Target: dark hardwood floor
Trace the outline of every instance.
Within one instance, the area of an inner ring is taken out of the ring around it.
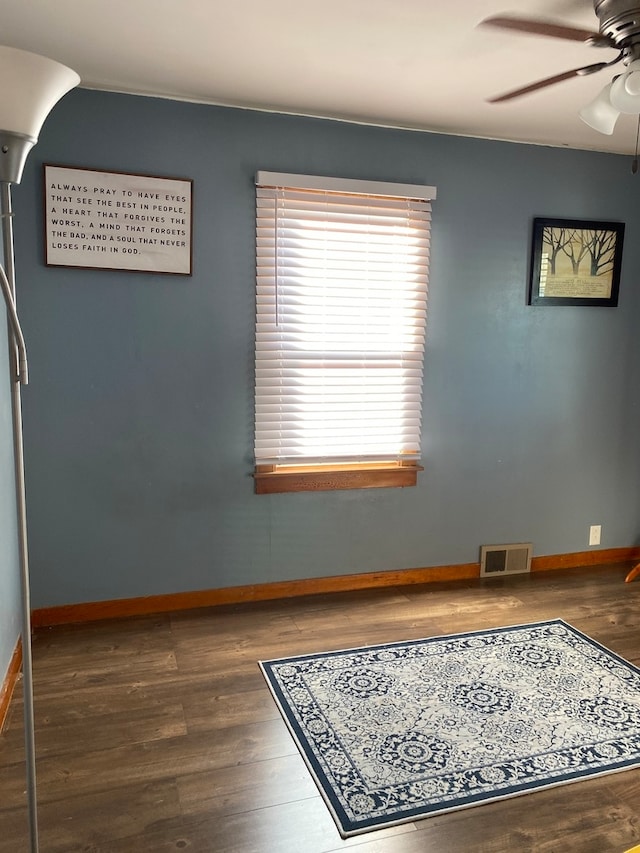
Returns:
[[[560,617],[636,664],[640,664],[640,582],[623,584],[628,565],[550,572],[486,581],[470,581],[326,595],[38,630],[34,638],[40,839],[41,853],[161,853],[184,850],[194,853],[328,853],[353,848],[362,853],[621,853],[640,841],[640,770],[631,770],[342,840],[279,714],[257,665],[257,660]],[[0,744],[0,853],[27,851],[21,694],[17,689]]]

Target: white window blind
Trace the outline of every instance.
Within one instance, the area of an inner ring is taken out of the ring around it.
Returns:
[[[257,173],[257,246],[256,413],[255,454],[257,464],[303,465],[329,463],[406,461],[419,459],[424,348],[427,300],[431,198],[436,197],[434,188]]]

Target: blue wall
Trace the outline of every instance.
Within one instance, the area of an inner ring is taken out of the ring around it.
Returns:
[[[535,555],[586,550],[589,524],[602,524],[602,548],[637,544],[640,520],[637,388],[640,251],[637,185],[626,157],[427,134],[78,90],[55,108],[29,161],[16,206],[20,224],[16,243],[24,323],[30,347],[32,384],[24,403],[33,606],[40,606],[337,574],[477,561],[481,543],[533,541]],[[254,496],[252,477],[252,381],[254,302],[254,173],[259,169],[436,184],[424,402],[424,471],[416,489]],[[43,266],[42,162],[194,178],[194,274],[192,278],[50,268]],[[525,298],[531,225],[534,216],[622,220],[627,228],[619,309],[527,307]]]

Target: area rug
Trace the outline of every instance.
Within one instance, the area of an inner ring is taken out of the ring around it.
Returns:
[[[343,837],[635,767],[640,765],[640,670],[560,619],[532,624],[259,662],[272,694]]]

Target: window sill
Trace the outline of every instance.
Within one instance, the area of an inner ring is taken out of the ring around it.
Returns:
[[[365,464],[318,466],[277,466],[263,465],[257,466],[254,474],[256,494],[268,494],[292,492],[379,488],[395,488],[417,486],[417,473],[424,468],[416,463],[375,463]]]

